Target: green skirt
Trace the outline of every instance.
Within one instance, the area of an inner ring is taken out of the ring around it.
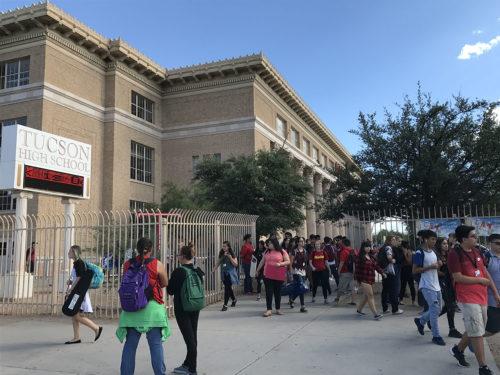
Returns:
[[[147,333],[153,328],[162,328],[162,341],[166,341],[171,334],[170,328],[165,307],[165,305],[157,303],[154,299],[148,302],[145,308],[135,312],[130,312],[122,311],[119,320],[119,326],[116,331],[116,335],[120,342],[123,342],[127,333],[127,328],[133,328],[141,333]]]

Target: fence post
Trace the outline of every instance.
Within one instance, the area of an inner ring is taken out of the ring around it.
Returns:
[[[221,221],[219,220],[215,220],[214,233],[214,238],[215,246],[214,246],[216,262],[218,259],[218,249],[220,249],[222,245],[221,242]],[[221,291],[221,273],[216,271],[215,276],[215,280],[216,294],[217,298],[220,297]]]
[[[51,314],[55,316],[58,312],[58,298],[60,291],[59,287],[60,283],[64,283],[64,277],[60,282],[60,277],[63,276],[60,272],[60,249],[58,248],[60,245],[60,228],[54,228],[53,245],[54,243],[52,254],[53,254],[52,277],[51,302]]]

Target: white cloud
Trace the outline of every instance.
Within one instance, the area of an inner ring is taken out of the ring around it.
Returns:
[[[475,30],[471,33],[474,35],[479,35],[483,33],[483,30]]]
[[[475,44],[471,45],[466,43],[462,48],[460,53],[458,59],[464,60],[468,60],[474,55],[479,56],[489,51],[500,43],[500,35],[499,35],[487,42],[479,42]]]
[[[497,124],[500,125],[500,105],[498,105],[493,111]]]

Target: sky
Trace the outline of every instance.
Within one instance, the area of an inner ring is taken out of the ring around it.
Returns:
[[[263,52],[294,89],[351,153],[356,154],[362,147],[360,140],[348,131],[357,127],[358,112],[383,114],[385,108],[394,113],[405,96],[415,97],[418,83],[437,100],[446,101],[457,95],[494,101],[500,100],[500,0],[425,0],[413,1],[391,0],[249,0],[52,0],[54,4],[108,38],[121,38],[167,69]],[[0,11],[30,4],[30,0],[0,0]]]

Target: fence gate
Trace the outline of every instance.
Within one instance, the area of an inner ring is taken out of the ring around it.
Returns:
[[[105,273],[104,285],[96,290],[89,290],[95,316],[113,318],[118,316],[120,309],[118,295],[123,263],[134,255],[136,242],[141,237],[149,237],[153,242],[153,255],[161,260],[169,272],[178,266],[177,253],[183,244],[193,243],[196,251],[196,264],[204,270],[207,303],[218,302],[222,296],[220,272],[211,273],[223,241],[230,241],[238,256],[244,235],[248,233],[255,239],[255,226],[257,216],[206,211],[172,210],[166,213],[157,211],[78,212],[71,217],[64,215],[32,215],[22,218],[5,215],[0,216],[0,314],[8,315],[60,314],[67,281],[70,275],[71,264],[67,256],[67,243],[78,244],[82,249],[82,257],[101,266]],[[28,244],[21,255],[15,253],[16,242]],[[172,312],[172,300],[166,297],[168,309]]]

